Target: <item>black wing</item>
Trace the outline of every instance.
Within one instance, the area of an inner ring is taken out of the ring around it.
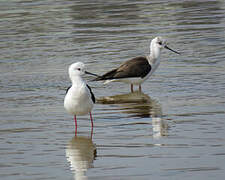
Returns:
[[[95,97],[90,86],[87,84],[86,83],[88,90],[89,88],[90,94],[91,92],[91,97],[94,104],[96,102]]]
[[[66,91],[66,95],[67,94],[69,90],[72,86],[69,86]]]
[[[99,77],[94,80],[104,80],[117,79],[126,78],[139,77],[144,78],[151,70],[151,66],[148,61],[146,57],[137,57],[130,60],[129,60],[122,64],[119,68],[115,69],[112,70],[108,72],[100,77]]]

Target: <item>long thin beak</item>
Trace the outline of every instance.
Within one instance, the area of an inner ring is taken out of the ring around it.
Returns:
[[[163,47],[171,51],[180,55],[180,53],[170,48],[166,45]]]
[[[85,74],[94,75],[92,76],[101,77],[99,75],[86,71],[85,70]]]

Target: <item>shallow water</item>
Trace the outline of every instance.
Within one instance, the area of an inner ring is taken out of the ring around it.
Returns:
[[[101,0],[91,1],[54,0],[38,1],[30,1],[13,0],[0,2],[0,73],[0,137],[1,141],[0,152],[0,178],[5,180],[52,179],[132,179],[224,179],[225,175],[225,80],[225,38],[224,34],[225,20],[225,2],[220,0],[204,1],[200,0],[196,1],[181,0],[169,1],[159,0],[133,2],[120,0],[107,2]],[[73,118],[64,111],[63,100],[66,88],[70,85],[67,69],[70,64],[77,61],[81,61],[87,64],[88,71],[101,74],[115,67],[132,57],[149,54],[149,40],[159,35],[164,37],[168,40],[170,47],[182,53],[180,56],[166,50],[162,52],[160,66],[151,78],[142,85],[143,93],[136,92],[130,95],[129,85],[118,83],[105,84],[91,81],[92,77],[85,77],[97,97],[98,101],[93,110],[94,122],[94,132],[92,140],[89,116],[78,117],[78,136],[74,138],[74,125]]]

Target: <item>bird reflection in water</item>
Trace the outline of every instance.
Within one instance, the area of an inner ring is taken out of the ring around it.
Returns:
[[[160,104],[155,100],[151,98],[146,94],[143,94],[145,93],[138,91],[137,91],[130,93],[111,96],[100,97],[97,101],[97,103],[104,104],[114,104],[118,105],[118,110],[122,113],[130,114],[129,115],[129,117],[151,118],[152,120],[153,132],[153,136],[154,138],[158,138],[163,136],[167,136],[168,132],[168,126],[167,122],[163,119],[162,118],[162,109]]]
[[[66,148],[66,154],[67,160],[70,164],[71,169],[74,173],[74,179],[79,180],[84,180],[88,179],[86,175],[86,172],[88,169],[93,167],[93,162],[95,159],[97,155],[96,147],[91,138],[82,136],[74,136],[69,142]]]

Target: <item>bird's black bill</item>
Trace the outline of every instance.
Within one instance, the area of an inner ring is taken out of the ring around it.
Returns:
[[[165,48],[171,51],[180,55],[180,53],[172,49],[167,46],[164,46]]]
[[[85,70],[85,74],[88,74],[93,76],[100,77],[99,75],[86,71]]]

